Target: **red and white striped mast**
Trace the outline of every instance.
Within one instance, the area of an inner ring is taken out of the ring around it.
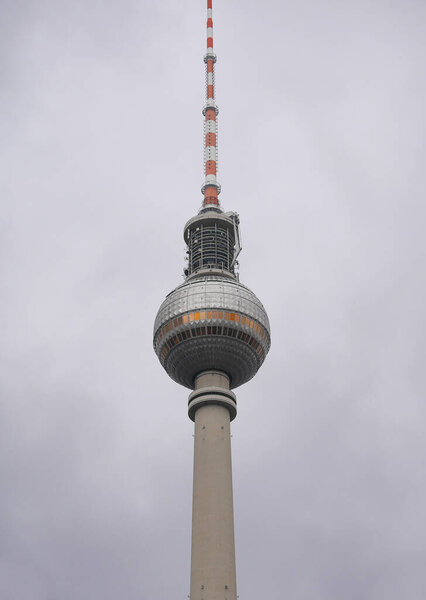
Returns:
[[[219,111],[215,101],[215,65],[217,58],[213,48],[213,29],[212,6],[212,0],[207,0],[207,51],[204,58],[206,66],[206,102],[203,109],[203,114],[205,118],[204,125],[205,140],[204,161],[205,180],[202,188],[202,192],[204,196],[203,204],[203,208],[210,208],[219,207],[219,201],[218,196],[220,192],[220,186],[217,180],[217,116]]]

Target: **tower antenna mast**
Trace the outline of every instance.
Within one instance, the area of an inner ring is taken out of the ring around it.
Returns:
[[[220,186],[217,180],[218,151],[217,144],[217,117],[219,110],[215,101],[215,65],[217,58],[214,52],[213,33],[212,0],[207,0],[207,49],[204,59],[206,67],[206,101],[203,109],[205,142],[204,151],[204,164],[205,180],[202,188],[202,192],[204,196],[203,204],[203,208],[219,206],[219,201],[218,196],[221,190]]]

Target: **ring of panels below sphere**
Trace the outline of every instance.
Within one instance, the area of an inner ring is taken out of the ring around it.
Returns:
[[[170,293],[160,307],[154,325],[154,349],[161,363],[171,378],[190,389],[194,389],[194,378],[201,372],[212,369],[225,372],[229,376],[231,388],[235,388],[250,380],[261,366],[270,347],[270,329],[268,317],[262,304],[253,292],[232,277],[211,274],[191,278]]]

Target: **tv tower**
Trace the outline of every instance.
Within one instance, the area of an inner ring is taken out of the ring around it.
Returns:
[[[250,380],[261,366],[270,347],[270,327],[265,309],[254,293],[240,282],[236,269],[241,244],[238,215],[234,212],[223,212],[219,202],[220,186],[217,180],[217,121],[218,109],[215,99],[215,69],[216,57],[213,48],[212,0],[207,0],[207,51],[204,57],[206,68],[206,101],[203,109],[205,140],[204,162],[205,178],[202,186],[203,202],[198,214],[190,219],[184,227],[184,239],[187,246],[187,263],[184,282],[167,295],[155,319],[153,345],[162,365],[172,379],[191,390],[188,403],[188,415],[195,424],[191,572],[190,600],[237,600],[236,582],[230,428],[230,423],[237,415],[236,396],[232,390]]]

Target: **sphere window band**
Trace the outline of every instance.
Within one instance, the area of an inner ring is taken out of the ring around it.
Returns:
[[[269,336],[263,327],[246,315],[225,311],[216,310],[214,311],[203,311],[191,312],[180,316],[170,321],[158,332],[154,343],[159,343],[164,336],[166,334],[172,329],[181,325],[206,320],[229,320],[234,321],[252,329],[262,337],[265,338]]]
[[[261,365],[269,348],[270,342],[269,333],[258,323],[245,315],[233,312],[221,310],[205,310],[187,313],[171,320],[159,330],[155,339],[155,343],[160,360],[163,364],[172,348],[189,339],[201,336],[223,336],[235,338],[251,346],[256,353]],[[189,324],[189,328],[179,331],[162,342],[163,338],[172,330]],[[219,324],[212,324],[223,320],[230,321],[230,327]],[[253,330],[263,341],[258,341],[252,334]],[[200,327],[192,326],[200,321],[205,323]],[[248,331],[241,330],[241,325]]]

